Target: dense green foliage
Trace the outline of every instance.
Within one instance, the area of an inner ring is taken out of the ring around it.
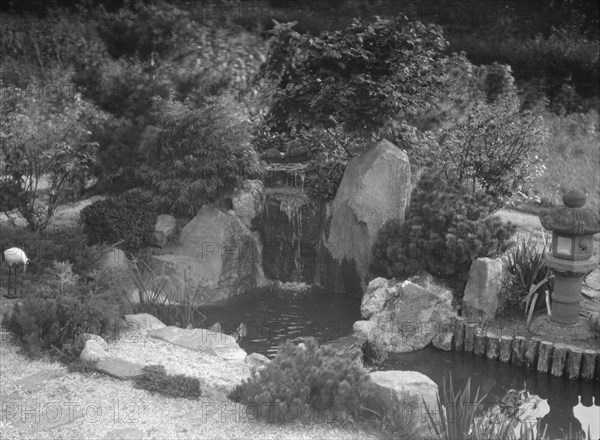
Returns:
[[[157,215],[151,204],[151,198],[139,191],[132,191],[123,195],[94,202],[83,209],[80,214],[80,218],[83,228],[88,240],[88,245],[103,243],[116,243],[122,241],[121,248],[128,252],[134,252],[153,243],[153,231]]]
[[[174,101],[158,101],[156,106],[157,114],[157,124],[146,129],[141,146],[145,160],[143,165],[139,167],[140,180],[156,194],[155,203],[161,210],[178,214],[193,215],[200,209],[203,203],[216,201],[220,197],[231,192],[242,179],[255,177],[260,174],[261,168],[258,156],[250,146],[250,136],[248,123],[231,100],[220,99],[198,108]]]
[[[327,346],[319,347],[315,340],[306,341],[305,347],[288,342],[282,345],[273,360],[234,390],[232,396],[247,406],[254,416],[272,423],[307,421],[314,415],[324,417],[327,413],[329,420],[339,420],[360,416],[361,403],[368,381],[368,374],[364,369],[353,361],[350,355]]]
[[[373,269],[377,274],[387,277],[406,277],[424,269],[434,275],[442,277],[466,275],[473,260],[480,257],[495,257],[509,248],[509,239],[516,229],[516,225],[503,223],[498,216],[489,216],[498,209],[500,201],[490,195],[480,191],[473,192],[460,182],[446,179],[440,174],[431,170],[425,172],[419,183],[412,193],[409,211],[403,224],[396,220],[388,221],[381,229],[372,250]]]
[[[198,399],[201,395],[201,391],[200,382],[198,378],[181,375],[168,375],[163,365],[151,365],[143,368],[143,375],[139,376],[134,379],[134,387],[144,389],[152,393],[160,394],[169,397],[178,397],[192,399]]]
[[[405,17],[400,16],[392,20],[377,18],[371,22],[355,19],[346,29],[318,37],[312,37],[295,32],[289,24],[275,26],[266,63],[261,66],[261,76],[273,83],[271,94],[272,104],[266,119],[274,130],[287,132],[309,127],[334,128],[339,125],[346,131],[370,136],[375,131],[388,129],[392,119],[402,115],[410,115],[426,108],[433,93],[443,86],[442,72],[445,58],[441,55],[446,43],[438,27],[409,22]]]
[[[110,291],[99,291],[80,283],[78,277],[72,272],[71,264],[56,262],[53,267],[47,269],[43,276],[38,277],[36,284],[29,286],[20,304],[16,304],[14,308],[4,319],[4,325],[24,343],[28,349],[33,350],[37,347],[45,348],[56,347],[60,349],[64,347],[82,333],[91,333],[99,335],[106,339],[113,339],[120,331],[119,325],[122,314],[126,314],[130,310],[126,301],[122,296],[116,295]]]

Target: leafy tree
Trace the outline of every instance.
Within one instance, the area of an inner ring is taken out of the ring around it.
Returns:
[[[31,231],[39,231],[45,229],[59,204],[75,200],[83,192],[95,155],[96,143],[91,140],[91,133],[87,128],[91,121],[100,120],[105,117],[77,94],[71,97],[63,96],[53,100],[39,91],[44,89],[42,84],[36,83],[22,89],[15,87],[2,88],[1,112],[4,116],[0,125],[0,156],[5,183],[13,190],[11,203],[26,221]],[[7,213],[14,223],[13,214]]]
[[[230,192],[240,180],[255,176],[260,173],[261,168],[257,153],[250,147],[250,133],[248,123],[232,101],[225,98],[212,100],[201,108],[189,103],[157,99],[155,106],[158,124],[148,127],[141,142],[141,153],[144,157],[144,163],[139,168],[139,176],[157,196],[155,200],[159,209],[193,216],[204,203],[213,202]]]
[[[439,27],[410,22],[403,15],[392,19],[375,18],[371,23],[358,19],[353,20],[344,30],[325,34],[320,37],[301,35],[293,30],[294,23],[276,24],[271,41],[268,58],[261,68],[259,77],[267,80],[274,86],[270,89],[272,105],[268,115],[269,123],[275,131],[292,132],[302,128],[317,127],[332,129],[339,125],[347,132],[370,136],[393,130],[393,121],[421,111],[429,106],[429,99],[435,91],[443,87],[446,59],[442,54],[447,44]]]

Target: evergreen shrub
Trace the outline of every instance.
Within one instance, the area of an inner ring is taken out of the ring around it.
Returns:
[[[157,215],[151,204],[151,198],[139,191],[132,191],[119,196],[96,202],[82,209],[80,216],[84,231],[87,236],[88,245],[103,243],[114,243],[124,240],[120,247],[126,251],[131,253],[152,244],[153,230]]]
[[[372,250],[372,268],[377,275],[391,278],[396,277],[405,278],[423,269],[438,277],[465,277],[473,260],[482,257],[496,257],[508,249],[510,236],[516,231],[516,225],[503,222],[498,216],[489,216],[499,208],[501,200],[479,190],[472,191],[460,182],[444,178],[440,173],[426,171],[412,193],[409,212],[403,225],[397,220],[390,220],[382,226]]]
[[[272,423],[278,423],[294,421],[309,421],[311,417],[325,417],[336,420],[349,420],[360,415],[362,397],[366,392],[369,378],[366,370],[353,361],[349,353],[341,352],[332,347],[324,346],[319,347],[317,341],[309,340],[303,346],[287,342],[283,344],[274,359],[264,368],[254,372],[252,377],[241,384],[230,393],[229,397],[245,405],[259,419]]]

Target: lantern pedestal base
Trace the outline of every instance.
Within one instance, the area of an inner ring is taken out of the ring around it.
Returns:
[[[594,334],[591,329],[588,321],[582,317],[578,317],[577,323],[570,325],[563,325],[552,322],[549,316],[543,315],[533,320],[530,328],[531,332],[543,339],[553,337],[569,341],[588,341],[594,339]]]

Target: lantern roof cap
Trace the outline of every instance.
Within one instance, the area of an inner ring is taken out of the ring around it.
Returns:
[[[572,190],[563,195],[563,206],[558,206],[553,208],[548,212],[540,215],[540,222],[545,229],[568,235],[592,235],[600,232],[600,214],[588,208],[583,208],[586,202],[586,196],[581,192],[576,190]]]

